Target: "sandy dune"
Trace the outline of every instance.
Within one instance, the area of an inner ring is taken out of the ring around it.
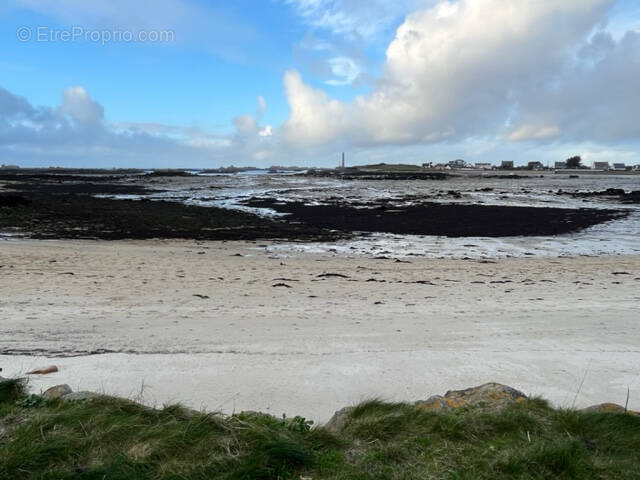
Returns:
[[[249,243],[40,241],[1,241],[0,246],[0,365],[5,376],[21,374],[35,367],[55,363],[61,371],[31,381],[35,391],[57,383],[68,383],[75,389],[97,390],[139,398],[152,405],[179,400],[191,406],[228,411],[250,409],[302,415],[325,421],[337,408],[373,396],[396,400],[413,400],[489,381],[500,381],[565,406],[579,406],[605,401],[623,402],[630,387],[629,408],[640,409],[640,256],[556,258],[515,258],[489,262],[414,258],[408,263],[377,259],[313,254],[274,255],[258,244]]]

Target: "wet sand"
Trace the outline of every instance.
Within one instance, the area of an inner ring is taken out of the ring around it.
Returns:
[[[640,409],[640,327],[636,321],[640,298],[640,255],[563,258],[514,258],[490,261],[411,258],[410,264],[393,260],[305,253],[275,254],[254,242],[139,241],[21,240],[0,242],[0,364],[4,376],[18,375],[38,366],[57,364],[60,372],[31,379],[34,392],[61,382],[73,387],[140,398],[151,405],[179,401],[189,405],[228,412],[249,409],[326,419],[338,408],[373,396],[396,400],[416,400],[437,393],[491,381],[503,382],[531,394],[539,394],[562,406],[579,406],[608,401],[623,403],[630,387],[629,408]]]

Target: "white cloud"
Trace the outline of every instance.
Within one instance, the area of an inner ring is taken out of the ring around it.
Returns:
[[[290,106],[290,115],[283,127],[284,137],[293,144],[314,145],[326,143],[336,139],[345,128],[341,123],[345,116],[345,106],[337,100],[330,100],[325,92],[311,88],[303,82],[298,72],[294,71],[287,71],[284,77],[285,90]]]
[[[267,125],[257,133],[261,137],[269,137],[273,136],[273,129],[271,125]]]
[[[266,161],[279,153],[280,144],[272,138],[275,134],[271,125],[261,126],[255,116],[241,115],[234,119],[235,131],[230,133],[209,132],[195,126],[169,125],[154,123],[109,123],[104,120],[104,109],[81,85],[64,89],[61,104],[55,107],[34,106],[26,99],[0,88],[0,157],[7,163],[15,163],[24,165],[129,166],[159,167],[164,166],[206,166],[227,164],[231,161],[251,163],[257,159],[256,152],[260,152],[259,159]]]
[[[260,125],[255,116],[241,115],[235,119],[236,129],[231,132],[211,132],[192,125],[169,125],[157,123],[109,123],[103,120],[89,128],[75,120],[59,106],[34,106],[26,99],[0,88],[0,155],[4,163],[15,163],[25,166],[45,166],[49,165],[110,167],[115,166],[157,167],[203,167],[234,164],[266,166],[275,164],[322,165],[335,166],[339,160],[339,152],[346,146],[348,164],[387,161],[400,158],[404,162],[445,161],[454,158],[463,158],[474,161],[491,161],[511,159],[521,162],[539,160],[546,163],[580,153],[587,163],[594,160],[623,161],[629,164],[640,162],[639,140],[621,141],[609,146],[592,142],[578,142],[554,143],[539,149],[535,141],[503,142],[496,138],[476,137],[458,141],[423,144],[409,143],[405,145],[378,144],[357,148],[348,145],[350,139],[342,137],[340,132],[348,131],[344,125],[338,122],[337,131],[323,131],[333,142],[317,142],[315,148],[308,148],[294,134],[293,143],[288,141],[292,125],[276,128],[270,125]],[[345,106],[321,95],[311,101],[320,104],[323,110],[340,109]],[[288,84],[294,90],[307,88],[295,72],[288,72]],[[87,91],[74,97],[97,103]],[[317,141],[318,130],[313,130],[305,140]],[[301,120],[314,112],[297,111],[297,118]],[[343,112],[337,110],[336,119],[344,118]],[[313,88],[307,95],[316,96]]]
[[[253,116],[247,115],[239,115],[232,120],[238,132],[243,135],[248,135],[256,133],[259,129],[257,122]]]
[[[637,120],[637,113],[640,109],[640,97],[638,93],[637,80],[640,76],[640,33],[628,32],[616,42],[609,34],[602,33],[594,35],[582,50],[579,61],[565,66],[558,75],[552,88],[538,91],[534,90],[520,99],[519,109],[513,120],[524,124],[549,124],[558,125],[562,130],[561,139],[568,140],[610,142],[640,138],[640,124]]]
[[[80,86],[75,86],[64,89],[62,103],[59,109],[62,113],[69,115],[76,124],[82,126],[94,126],[98,125],[102,122],[104,114],[104,110],[102,106],[91,98],[86,90]]]
[[[580,140],[595,136],[606,140],[640,135],[640,125],[628,117],[640,108],[640,96],[634,93],[636,81],[640,76],[640,36],[630,32],[618,42],[604,34],[588,39],[593,31],[603,25],[613,0],[565,0],[561,2],[513,0],[461,0],[457,3],[444,1],[408,16],[387,48],[385,68],[372,93],[347,103],[332,99],[323,92],[304,83],[298,73],[290,71],[285,74],[284,82],[291,113],[284,127],[287,139],[296,144],[310,146],[349,139],[357,145],[402,144],[459,140],[474,136],[492,136],[515,140],[558,141]],[[325,3],[321,1],[305,3],[309,12]]]
[[[348,57],[341,56],[339,57],[335,57],[328,60],[329,65],[334,78],[324,82],[327,84],[335,86],[339,86],[352,84],[360,75],[361,71],[359,67],[354,60]]]
[[[539,126],[526,124],[518,128],[507,136],[508,139],[514,141],[522,141],[546,139],[556,137],[560,134],[560,129],[556,126]]]
[[[392,25],[394,21],[408,12],[418,3],[426,3],[426,0],[294,0],[284,0],[286,4],[292,5],[296,12],[310,27],[328,30],[332,34],[350,37],[371,38]]]
[[[273,136],[273,129],[271,125],[260,126],[260,122],[267,108],[266,100],[262,96],[258,96],[257,101],[258,105],[258,109],[255,116],[245,114],[243,115],[236,116],[233,120],[237,136],[243,139],[246,143],[250,144],[255,141],[258,137],[264,138]]]

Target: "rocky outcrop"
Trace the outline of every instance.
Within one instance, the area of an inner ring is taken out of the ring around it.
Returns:
[[[502,408],[510,404],[524,401],[527,397],[521,392],[511,387],[497,383],[487,383],[480,386],[459,390],[446,392],[444,396],[436,395],[431,397],[426,400],[416,402],[415,405],[422,410],[431,411],[447,411],[470,406],[494,409]]]
[[[488,409],[499,409],[513,403],[522,402],[528,398],[525,394],[511,387],[497,383],[487,383],[480,386],[459,390],[446,392],[444,396],[438,395],[431,396],[426,400],[421,400],[414,403],[417,408],[431,412],[445,412],[464,407],[476,407]],[[347,407],[337,410],[325,426],[328,430],[334,432],[340,432],[346,427],[350,420],[354,407]]]

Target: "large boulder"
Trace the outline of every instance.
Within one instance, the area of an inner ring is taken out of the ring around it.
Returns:
[[[510,404],[524,401],[527,397],[521,392],[511,387],[497,383],[487,383],[480,386],[459,390],[446,392],[444,396],[434,395],[426,400],[422,400],[415,403],[418,408],[428,411],[448,411],[464,407],[482,407],[492,409],[502,408]]]
[[[72,393],[72,390],[68,384],[62,384],[51,387],[45,391],[42,395],[45,398],[49,400],[57,399]]]

